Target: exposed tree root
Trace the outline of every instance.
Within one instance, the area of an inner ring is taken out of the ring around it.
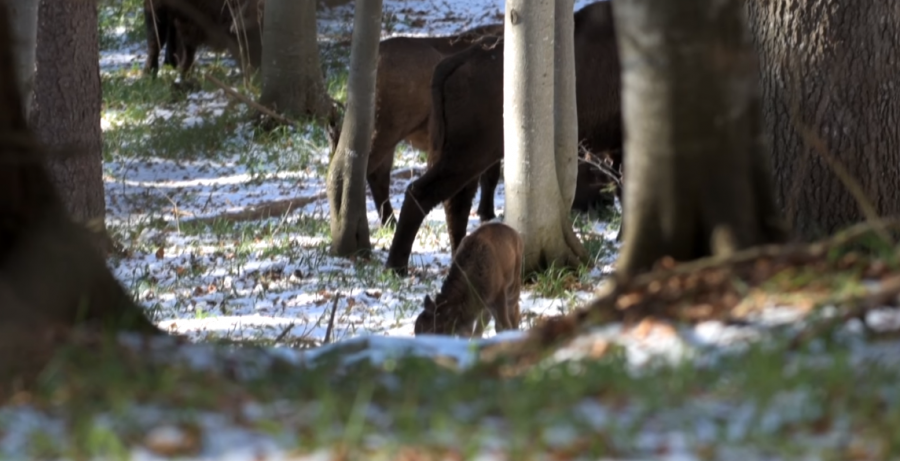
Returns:
[[[856,271],[860,277],[882,278],[877,291],[848,295],[836,299],[828,293],[814,298],[811,304],[828,303],[846,307],[845,313],[811,326],[794,342],[798,345],[849,319],[862,317],[870,310],[883,306],[900,295],[900,276],[888,274],[889,268],[880,261],[867,260],[852,252],[837,260],[831,256],[834,252],[853,244],[863,237],[900,229],[900,220],[894,219],[859,224],[824,240],[810,244],[765,245],[747,249],[726,256],[712,257],[677,265],[671,260],[660,261],[654,271],[628,279],[611,280],[606,292],[570,314],[550,319],[532,329],[522,341],[494,343],[481,350],[481,358],[492,372],[513,372],[535,364],[591,327],[612,322],[634,325],[649,317],[681,322],[694,323],[710,320],[734,321],[753,310],[752,303],[744,299],[749,292],[782,272],[804,270],[823,275],[837,271]],[[815,288],[826,292],[829,286]]]

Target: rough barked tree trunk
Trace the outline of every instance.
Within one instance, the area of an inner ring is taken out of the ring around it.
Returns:
[[[560,44],[561,57],[555,58],[555,17],[557,11],[563,12],[563,6],[554,6],[553,0],[507,0],[504,49],[504,142],[505,222],[520,232],[525,243],[523,271],[527,273],[552,267],[574,267],[587,259],[586,251],[574,234],[568,212],[574,195],[575,170],[569,166],[569,155],[574,160],[577,151],[564,152],[575,144],[572,129],[578,130],[571,112],[574,105],[574,50],[571,23],[566,43]],[[558,136],[555,132],[557,109],[559,114],[571,123]],[[572,23],[571,3],[567,1],[563,15]],[[555,86],[556,74],[565,77],[559,88]],[[568,100],[557,102],[557,96]]]
[[[7,391],[11,379],[23,372],[35,372],[49,356],[43,349],[50,333],[80,325],[89,325],[111,330],[125,329],[157,334],[162,333],[147,318],[110,273],[105,261],[91,245],[91,238],[83,227],[74,223],[67,215],[65,207],[44,166],[44,151],[27,126],[14,67],[15,60],[8,13],[4,3],[0,1],[0,331],[0,391]]]
[[[344,118],[339,141],[329,167],[327,190],[331,212],[332,254],[348,256],[369,252],[371,248],[366,210],[366,198],[365,194],[368,153],[374,128],[375,89],[379,41],[381,28],[382,0],[356,0],[354,16],[354,30],[352,39],[347,94],[347,111]]]
[[[829,164],[830,157],[861,186],[860,192],[873,207],[871,211],[883,216],[900,214],[900,76],[900,1],[861,2],[850,0],[751,0],[747,2],[751,26],[761,61],[762,107],[766,138],[771,145],[778,198],[787,219],[802,237],[811,238],[861,220],[865,217],[861,206]]]
[[[651,0],[631,0],[615,4],[614,11],[623,72],[623,116],[626,133],[626,168],[629,178],[625,185],[625,245],[617,265],[619,275],[629,276],[650,269],[658,259],[667,256],[683,261],[784,239],[786,234],[777,213],[771,189],[771,179],[759,130],[759,93],[756,58],[746,24],[743,0],[682,0],[674,3]]]
[[[33,91],[33,81],[34,77],[38,13],[40,0],[6,0],[9,9],[15,50],[15,70],[19,80],[19,89],[23,99],[23,106],[27,117],[29,115]]]
[[[259,103],[293,117],[311,116],[324,119],[331,115],[332,103],[326,91],[317,44],[316,0],[267,0],[263,15],[264,20],[262,60],[262,91]]]
[[[48,157],[48,170],[65,203],[72,218],[95,229],[102,229],[105,216],[105,201],[102,177],[102,146],[100,122],[101,108],[97,3],[92,0],[41,0],[39,15],[33,105],[30,120],[36,136],[55,154]]]

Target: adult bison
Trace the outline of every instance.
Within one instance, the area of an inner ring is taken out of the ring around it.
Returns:
[[[390,201],[390,175],[393,165],[395,148],[404,139],[417,149],[426,151],[430,148],[429,119],[431,112],[431,84],[434,67],[447,56],[463,51],[480,39],[485,43],[495,43],[503,32],[503,24],[490,24],[471,29],[456,35],[444,37],[395,37],[382,41],[379,46],[379,63],[377,68],[375,126],[368,163],[367,180],[383,226],[393,222],[393,211]],[[572,206],[574,210],[585,211],[607,205],[609,200],[601,191],[610,181],[605,175],[584,162],[579,167],[575,199]],[[481,198],[477,213],[483,223],[495,218],[494,193],[501,174],[500,164],[496,163],[481,175]]]
[[[427,172],[408,186],[386,265],[400,273],[405,272],[416,234],[428,212],[443,201],[453,253],[466,233],[468,215],[480,175],[501,161],[504,152],[503,131],[503,45],[483,46],[477,44],[442,61],[434,70],[432,86],[432,108],[429,131],[432,139]],[[591,152],[618,151],[622,145],[622,131],[620,89],[620,67],[613,23],[611,1],[592,3],[575,13],[574,26],[578,136]]]
[[[159,68],[159,56],[161,51],[165,46],[164,65],[177,66],[178,44],[177,35],[174,24],[174,19],[169,7],[165,6],[158,0],[143,0],[143,11],[147,44],[147,57],[143,70],[145,74],[156,76]]]
[[[161,45],[166,45],[166,64],[177,64],[183,80],[193,66],[197,49],[201,46],[207,46],[216,51],[228,50],[239,64],[247,64],[254,69],[260,67],[262,52],[261,21],[248,20],[264,7],[264,0],[144,0],[144,10],[148,47],[148,55],[144,70],[148,74],[155,74],[158,69],[158,59]]]
[[[431,112],[431,84],[433,69],[445,57],[466,49],[475,41],[487,36],[492,37],[502,35],[503,24],[491,24],[474,28],[456,35],[441,37],[395,37],[381,41],[379,45],[379,59],[376,72],[375,125],[368,162],[367,179],[375,205],[379,212],[383,225],[393,221],[393,210],[389,200],[390,190],[390,176],[394,161],[394,155],[397,144],[406,139],[415,149],[427,151],[430,145],[429,128],[429,119]],[[493,189],[490,190],[489,202],[483,188],[481,205],[479,212],[483,219],[490,213],[486,220],[493,219]],[[500,169],[489,173],[499,178]]]

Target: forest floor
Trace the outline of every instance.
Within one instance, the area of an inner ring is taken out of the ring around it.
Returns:
[[[883,459],[900,456],[900,407],[897,293],[898,246],[863,232],[829,241],[823,248],[780,249],[706,264],[694,271],[650,277],[619,296],[618,306],[596,303],[577,320],[571,313],[600,293],[618,255],[619,210],[572,218],[591,256],[591,262],[574,272],[549,270],[523,288],[524,329],[473,341],[442,337],[413,337],[412,326],[424,296],[437,291],[449,266],[449,247],[442,208],[430,212],[414,246],[409,277],[398,277],[382,270],[393,231],[381,228],[371,199],[366,196],[374,249],[372,260],[348,260],[329,256],[329,206],[324,194],[328,155],[324,132],[313,125],[262,132],[254,127],[249,109],[203,78],[196,92],[175,88],[175,71],[165,69],[156,80],[141,76],[144,52],[139,1],[102,2],[100,63],[103,89],[104,171],[109,229],[124,251],[108,261],[112,270],[159,326],[190,341],[172,338],[146,343],[125,335],[111,342],[87,337],[61,353],[40,377],[38,391],[17,394],[0,412],[0,457],[14,459],[124,458],[129,459],[470,459],[499,460],[550,459],[772,459]],[[503,2],[486,0],[444,1],[385,0],[385,34],[436,35],[502,20]],[[320,46],[330,94],[343,100],[353,4],[319,10]],[[195,76],[212,75],[251,97],[258,95],[258,82],[243,80],[230,59],[209,54],[200,59]],[[401,144],[392,181],[392,205],[399,210],[406,185],[425,169],[423,154]],[[232,220],[227,216],[289,201],[294,205],[274,218]],[[518,363],[487,361],[497,350],[517,357]],[[498,216],[503,212],[503,184],[496,197]],[[533,352],[538,343],[554,346],[545,353]],[[221,341],[241,344],[236,347],[209,344]],[[469,231],[479,225],[472,214]]]

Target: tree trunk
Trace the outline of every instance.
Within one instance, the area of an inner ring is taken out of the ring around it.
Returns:
[[[900,208],[900,91],[897,81],[900,70],[900,1],[861,2],[850,0],[752,0],[747,2],[750,21],[760,58],[763,101],[762,110],[767,141],[771,144],[778,200],[794,229],[804,238],[813,238],[866,218],[863,203],[868,202],[869,215],[899,215]],[[855,191],[845,183],[847,178],[861,187]]]
[[[557,9],[552,0],[506,0],[507,17],[504,45],[504,118],[505,160],[504,164],[505,200],[505,222],[520,232],[525,243],[523,270],[527,273],[552,267],[574,267],[588,258],[586,252],[572,230],[569,213],[573,196],[574,172],[568,165],[568,155],[575,156],[575,151],[563,152],[570,147],[571,128],[578,129],[574,122],[556,137],[555,98],[560,97],[559,115],[569,119],[574,102],[574,89],[569,79],[574,73],[574,51],[570,28],[567,43],[559,44],[562,54],[556,64],[570,66],[547,72],[555,67],[554,30]],[[566,77],[557,88],[554,83],[556,75]],[[572,22],[571,3],[564,14]]]
[[[90,238],[83,227],[72,222],[43,164],[44,152],[28,128],[22,107],[22,97],[14,69],[14,47],[6,4],[0,2],[0,308],[0,382],[8,384],[21,373],[34,373],[52,356],[45,349],[49,333],[82,325],[111,330],[132,330],[157,334],[162,333],[146,317],[111,274],[104,259],[91,247]],[[59,5],[71,3],[51,0]],[[92,62],[96,65],[98,60],[95,55]]]
[[[326,118],[331,115],[332,105],[326,90],[317,44],[316,4],[315,0],[267,0],[263,15],[264,19],[262,61],[262,92],[260,98],[260,103],[292,117],[310,116],[318,118]]]
[[[87,224],[94,228],[102,228],[105,217],[105,201],[102,174],[102,148],[100,123],[101,109],[97,4],[91,0],[41,0],[39,15],[33,107],[30,121],[37,138],[54,153],[48,157],[48,170],[63,199],[70,216],[77,222]]]
[[[575,197],[578,163],[578,119],[576,103],[574,28],[574,0],[556,0],[554,15],[555,23],[554,46],[554,125],[555,155],[558,181],[563,202],[569,210]]]
[[[40,0],[7,0],[12,28],[13,38],[15,46],[15,70],[19,85],[19,89],[22,96],[26,119],[30,113],[30,109],[33,91],[37,34],[37,23]]]
[[[623,71],[623,117],[626,133],[625,168],[629,176],[625,184],[625,245],[617,266],[620,275],[629,276],[650,269],[658,259],[667,256],[683,261],[784,239],[786,234],[777,215],[771,191],[771,182],[760,134],[756,57],[746,27],[743,0],[686,0],[665,3],[654,0],[631,0],[615,4],[614,11]]]
[[[347,108],[341,131],[341,136],[329,168],[327,189],[331,213],[332,253],[341,256],[348,256],[369,252],[371,248],[366,210],[366,176],[368,155],[374,127],[375,87],[382,9],[382,0],[357,0],[354,15],[354,32],[352,37],[347,99]]]

